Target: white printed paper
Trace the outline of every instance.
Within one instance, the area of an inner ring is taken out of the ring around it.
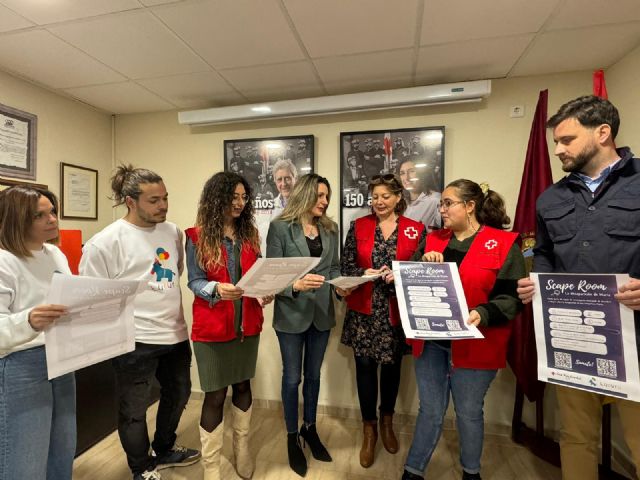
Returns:
[[[53,326],[45,331],[45,340],[48,375],[50,379],[134,350],[135,346],[135,332],[133,308],[133,300],[136,293],[145,286],[136,281],[126,281],[67,275],[55,273],[47,298],[47,303],[67,306],[69,313],[57,320]]]
[[[633,310],[620,304],[614,297],[620,286],[630,280],[628,275],[603,274],[556,274],[530,273],[536,287],[533,303],[534,322],[538,357],[538,380],[640,402],[640,384]]]
[[[326,282],[338,288],[346,289],[350,289],[379,278],[381,274],[376,275],[350,276],[341,276],[330,280],[326,280]]]
[[[273,295],[280,292],[295,281],[303,276],[320,263],[320,257],[284,257],[282,258],[261,258],[257,259],[253,266],[243,276],[236,285],[244,291],[243,296],[257,298]]]
[[[393,261],[394,282],[403,329],[407,338],[430,340],[443,339],[461,339],[484,338],[478,328],[466,323],[469,313],[461,282],[456,264],[451,262],[439,263]]]

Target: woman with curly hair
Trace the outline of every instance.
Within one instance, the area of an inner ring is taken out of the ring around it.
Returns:
[[[260,239],[254,220],[250,186],[244,178],[232,172],[219,172],[206,182],[200,199],[195,227],[187,229],[186,252],[188,271],[188,286],[194,292],[192,337],[201,386],[205,393],[200,424],[200,432],[205,480],[220,480],[220,455],[223,438],[223,409],[228,386],[232,386],[233,444],[236,472],[244,479],[252,477],[254,464],[247,445],[251,414],[252,399],[250,380],[255,375],[259,338],[263,321],[262,307],[271,301],[273,297],[258,299],[243,297],[243,291],[235,285],[260,256]]]

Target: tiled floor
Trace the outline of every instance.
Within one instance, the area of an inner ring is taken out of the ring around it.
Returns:
[[[318,431],[333,458],[333,463],[316,462],[307,450],[309,469],[305,478],[311,480],[399,480],[402,474],[403,465],[412,436],[413,427],[408,425],[396,427],[401,450],[395,455],[388,454],[378,441],[376,460],[372,467],[365,469],[359,465],[359,449],[362,437],[361,423],[352,419],[341,419],[322,414],[318,420]],[[482,475],[484,480],[561,480],[560,470],[539,459],[504,435],[486,435],[482,462],[483,466]],[[251,446],[256,455],[257,462],[253,480],[295,480],[301,478],[289,469],[287,461],[285,429],[281,413],[276,410],[255,408],[252,423]],[[114,433],[78,458],[74,467],[74,480],[125,480],[131,478],[117,434]],[[458,445],[456,431],[446,429],[426,473],[426,479],[456,480],[462,478],[458,460]],[[198,424],[201,400],[192,400],[185,411],[178,432],[178,443],[199,449]],[[223,451],[222,480],[239,480],[232,465],[231,430],[226,427]],[[202,469],[199,463],[189,467],[162,470],[162,475],[165,480],[202,479]],[[149,418],[150,426],[155,416],[155,407],[151,408]]]

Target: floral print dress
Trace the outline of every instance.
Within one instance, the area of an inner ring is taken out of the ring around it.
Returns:
[[[368,315],[348,309],[345,317],[341,341],[345,345],[353,348],[355,356],[363,356],[372,358],[378,363],[393,363],[404,353],[408,351],[402,326],[392,327],[389,318],[389,298],[395,295],[395,288],[393,284],[386,284],[382,279],[376,279],[373,285],[373,292],[372,315]],[[392,262],[396,257],[396,249],[398,234],[397,227],[386,241],[379,226],[376,226],[372,256],[372,268],[378,269],[386,265],[391,268]],[[352,222],[344,247],[341,264],[341,274],[347,276],[360,276],[364,274],[364,269],[358,266],[356,261],[357,255],[354,222]],[[427,234],[423,230],[423,237]]]

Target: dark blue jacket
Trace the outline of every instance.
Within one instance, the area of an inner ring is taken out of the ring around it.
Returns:
[[[549,187],[537,200],[537,230],[533,272],[579,273],[626,273],[635,278],[640,278],[640,159],[634,158],[629,148],[624,147],[617,150],[621,158],[595,193],[591,192],[577,175],[571,174]],[[635,311],[636,337],[640,339],[640,313]]]

